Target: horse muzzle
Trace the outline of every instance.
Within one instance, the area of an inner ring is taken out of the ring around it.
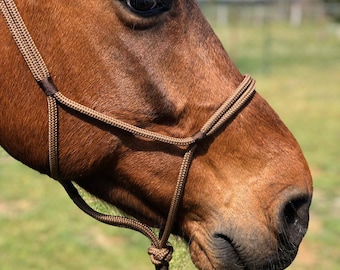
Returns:
[[[196,265],[200,269],[229,269],[233,270],[244,269],[254,270],[263,269],[265,270],[284,269],[290,265],[295,258],[300,244],[307,230],[309,219],[309,209],[311,201],[311,197],[304,195],[298,195],[285,200],[276,212],[275,216],[271,218],[267,215],[267,224],[263,223],[263,220],[259,221],[253,215],[253,219],[248,219],[241,215],[239,216],[239,220],[233,219],[227,222],[222,218],[214,217],[219,221],[212,226],[201,224],[191,238],[190,246],[191,254]]]

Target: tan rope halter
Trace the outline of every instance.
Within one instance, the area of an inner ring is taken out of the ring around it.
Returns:
[[[220,127],[237,114],[252,97],[255,92],[255,81],[248,75],[246,75],[234,94],[223,103],[219,109],[215,112],[201,129],[191,137],[183,138],[177,138],[163,135],[134,126],[96,111],[71,100],[60,93],[54,84],[51,76],[22,19],[18,10],[13,0],[0,0],[0,8],[10,31],[34,78],[47,96],[49,117],[49,160],[51,177],[59,181],[64,187],[68,194],[77,206],[90,216],[104,223],[120,227],[129,228],[142,233],[150,239],[152,244],[148,251],[152,262],[158,270],[163,270],[168,269],[172,254],[173,249],[168,241],[184,191],[185,185],[193,156],[199,142],[216,132]],[[71,181],[59,180],[58,155],[58,103],[66,106],[80,113],[119,129],[123,130],[134,135],[169,144],[180,146],[187,146],[179,173],[177,183],[170,207],[166,223],[159,238],[155,234],[150,227],[136,220],[124,217],[105,215],[94,210],[84,201]]]

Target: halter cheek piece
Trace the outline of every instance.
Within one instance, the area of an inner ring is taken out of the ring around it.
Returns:
[[[199,143],[216,132],[221,126],[234,117],[251,99],[255,92],[255,81],[248,75],[245,76],[243,81],[238,87],[233,95],[226,100],[204,125],[200,130],[190,137],[184,138],[177,138],[163,135],[134,126],[96,111],[71,100],[60,93],[54,83],[46,66],[27,29],[13,0],[0,0],[0,8],[10,31],[33,76],[42,90],[47,94],[49,119],[49,154],[50,176],[61,183],[70,197],[79,208],[92,217],[100,221],[110,225],[132,229],[140,232],[150,239],[152,244],[148,250],[152,263],[154,263],[157,269],[168,269],[172,254],[173,249],[168,241],[179,206],[182,199],[187,178],[194,153]],[[158,238],[151,228],[137,220],[125,217],[105,215],[94,210],[84,201],[73,184],[71,180],[59,180],[58,155],[58,104],[61,104],[92,118],[105,123],[113,127],[124,130],[134,135],[169,144],[180,146],[187,146],[179,173],[175,191],[171,203],[166,223]]]

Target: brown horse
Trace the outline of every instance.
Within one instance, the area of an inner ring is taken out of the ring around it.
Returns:
[[[129,123],[159,133],[175,137],[187,137],[195,133],[234,91],[243,79],[206,21],[194,0],[157,0],[47,1],[41,0],[31,1],[17,0],[16,4],[60,91],[70,98],[91,108]],[[308,225],[308,214],[312,193],[312,180],[307,164],[295,139],[268,104],[256,93],[253,98],[237,116],[212,137],[202,142],[196,153],[189,173],[184,195],[172,232],[180,236],[188,242],[193,262],[200,269],[283,269],[293,261]],[[183,154],[183,148],[138,138],[88,118],[62,106],[59,112],[59,166],[61,179],[71,179],[91,193],[153,227],[162,227],[165,222]],[[38,171],[50,175],[48,155],[48,120],[45,95],[39,89],[17,48],[4,21],[0,17],[0,145],[15,158]]]

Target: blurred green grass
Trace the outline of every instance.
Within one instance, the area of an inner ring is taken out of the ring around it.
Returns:
[[[304,240],[296,260],[289,269],[300,270],[309,268],[316,269],[340,269],[340,187],[339,183],[340,169],[340,122],[340,39],[332,30],[335,26],[324,22],[319,24],[311,23],[295,28],[285,24],[257,25],[241,25],[225,27],[215,27],[216,32],[242,72],[252,74],[257,80],[257,90],[275,109],[299,141],[312,170],[315,191],[311,212],[310,228]],[[0,268],[8,270],[20,269],[31,270],[48,269],[52,270],[69,269],[94,269],[98,270],[115,269],[153,269],[146,252],[149,241],[137,233],[128,230],[112,228],[97,222],[86,216],[77,209],[57,183],[15,161],[0,149]],[[185,245],[174,238],[176,251],[172,269],[193,269]]]

